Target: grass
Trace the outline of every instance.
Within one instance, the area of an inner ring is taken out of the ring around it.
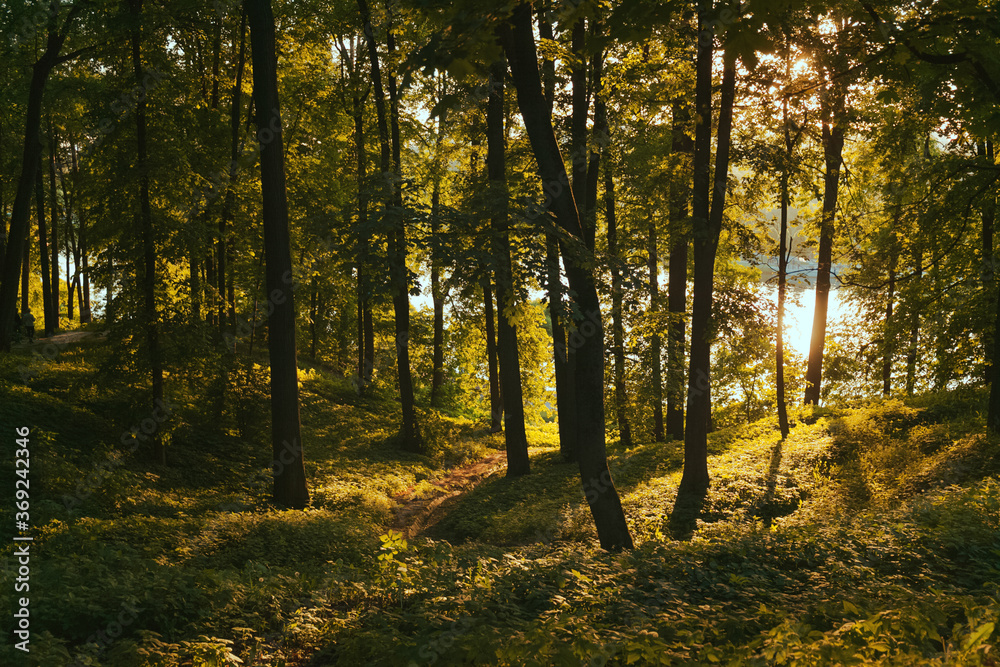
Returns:
[[[66,347],[51,359],[31,358],[25,350],[0,359],[0,434],[31,425],[31,654],[0,647],[0,663],[42,665],[319,665],[838,664],[994,664],[1000,608],[1000,442],[983,434],[981,389],[796,414],[792,435],[782,443],[772,419],[713,433],[710,442],[712,487],[686,540],[673,539],[670,520],[682,467],[682,443],[640,443],[628,450],[609,442],[609,463],[638,547],[629,553],[612,555],[599,551],[575,466],[561,462],[553,426],[529,426],[532,474],[514,480],[494,475],[454,501],[428,534],[409,543],[388,532],[400,492],[429,490],[428,481],[503,446],[481,423],[422,412],[428,455],[403,454],[394,443],[398,412],[386,391],[360,398],[345,381],[316,368],[301,371],[303,440],[313,505],[306,511],[285,511],[270,504],[265,372],[247,372],[226,398],[234,408],[215,419],[208,372],[170,378],[178,408],[161,427],[172,465],[156,466],[121,445],[121,434],[149,414],[133,387],[100,373],[109,348],[90,342]],[[13,591],[16,570],[11,539],[5,539],[0,587]],[[6,533],[13,524],[13,483],[3,486],[1,520]],[[12,446],[0,455],[5,470],[14,470]],[[20,381],[25,366],[35,373],[27,385]],[[13,636],[10,615],[2,630]]]

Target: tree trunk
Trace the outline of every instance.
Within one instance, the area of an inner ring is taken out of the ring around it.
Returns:
[[[529,474],[530,467],[525,429],[520,369],[516,330],[509,316],[514,306],[514,289],[508,225],[508,195],[506,179],[504,120],[504,80],[506,65],[501,59],[490,67],[490,90],[487,106],[487,171],[489,180],[492,234],[494,242],[493,253],[496,259],[496,284],[498,327],[498,350],[500,379],[504,400],[504,427],[507,461],[507,477]]]
[[[909,343],[907,357],[906,394],[912,396],[915,390],[916,370],[919,346],[920,310],[922,306],[919,300],[923,271],[923,252],[919,244],[915,244],[913,250],[914,277],[911,285],[912,295],[911,300]]]
[[[433,337],[431,405],[440,408],[441,398],[440,394],[444,381],[444,351],[443,347],[444,327],[444,293],[441,286],[440,276],[441,262],[439,245],[440,223],[440,197],[442,164],[440,158],[440,152],[445,130],[446,111],[442,109],[438,118],[437,130],[435,144],[433,184],[431,208],[431,232],[432,236],[431,257],[431,293],[433,305]],[[442,99],[444,94],[444,84],[442,79],[438,93],[438,99]]]
[[[141,283],[147,351],[149,357],[152,391],[152,407],[157,410],[162,405],[164,376],[159,342],[158,319],[155,296],[156,274],[156,249],[154,243],[149,187],[149,167],[147,151],[146,101],[144,96],[137,101],[135,111],[137,146],[137,160],[136,169],[139,175],[139,196],[140,210],[136,217],[138,230],[142,243],[143,255]],[[131,55],[136,85],[141,87],[143,79],[143,70],[141,58],[142,0],[128,0],[133,23],[131,31]],[[166,465],[166,451],[159,433],[154,433],[152,437],[152,456],[154,461]]]
[[[21,303],[20,309],[21,313],[28,312],[30,305],[30,264],[31,254],[30,250],[31,246],[30,242],[25,242],[24,247],[22,272],[20,277],[21,287],[20,291]]]
[[[368,44],[380,137],[382,174],[390,194],[385,199],[385,216],[391,221],[388,242],[389,271],[395,322],[395,345],[397,356],[397,370],[402,412],[401,441],[404,450],[418,452],[424,450],[416,417],[409,353],[409,303],[404,212],[402,208],[400,146],[398,119],[398,104],[395,76],[390,74],[387,78],[390,108],[387,114],[376,43],[367,0],[358,0]],[[391,28],[387,30],[387,46],[390,60],[394,56],[395,46],[394,36]],[[390,143],[388,119],[392,121],[392,135]]]
[[[785,390],[783,333],[787,285],[787,266],[790,253],[787,244],[789,193],[789,171],[793,145],[788,122],[788,102],[786,97],[782,102],[782,117],[785,148],[785,153],[780,180],[780,213],[777,316],[775,356],[776,370],[776,399],[779,424],[782,440],[788,437],[790,430],[787,409]]]
[[[576,412],[575,388],[571,368],[570,350],[567,345],[567,335],[565,323],[568,319],[562,304],[562,283],[559,257],[558,238],[555,233],[546,232],[547,295],[552,332],[557,413],[561,458],[567,462],[576,462],[575,446]],[[542,62],[543,95],[547,112],[551,116],[554,101],[556,80],[554,60],[546,57]],[[538,16],[539,35],[542,39],[554,40],[552,24],[544,14]]]
[[[318,275],[314,274],[311,281],[310,290],[310,358],[315,364],[317,360],[316,352],[318,339],[318,332],[317,321],[319,317],[319,300]]]
[[[572,341],[579,357],[576,372],[578,419],[576,450],[585,496],[588,501],[602,548],[610,550],[630,549],[633,545],[619,497],[607,465],[603,400],[604,366],[603,326],[595,277],[588,258],[580,216],[552,127],[550,114],[542,91],[532,27],[530,4],[520,4],[515,9],[508,26],[503,33],[503,46],[508,58],[522,116],[545,189],[551,197],[551,209],[558,224],[567,234],[562,250],[570,286],[576,293],[578,307],[585,318]]]
[[[245,64],[246,8],[241,12],[240,29],[240,44],[236,64],[235,82],[232,90],[230,114],[230,166],[222,212],[219,221],[217,245],[216,252],[219,266],[217,288],[219,296],[219,308],[218,315],[220,335],[224,336],[230,326],[235,326],[235,305],[227,297],[228,274],[233,269],[228,265],[231,252],[228,236],[235,214],[235,182],[237,175],[237,162],[239,155],[239,133],[241,120],[242,86]],[[212,93],[217,104],[218,68],[216,60],[215,69],[215,88]]]
[[[271,371],[272,447],[274,459],[274,503],[298,509],[308,506],[309,498],[304,469],[300,428],[295,331],[294,280],[291,261],[280,106],[278,94],[274,20],[270,0],[247,0],[245,5],[251,33],[251,55],[253,67],[253,93],[258,125],[257,137],[261,145],[260,161],[265,253],[265,284],[274,313],[269,317],[268,343]]]
[[[992,368],[991,387],[987,418],[987,429],[994,434],[1000,434],[1000,363],[995,363]],[[996,311],[994,323],[993,358],[1000,359],[1000,293],[998,293]]]
[[[889,260],[887,294],[883,340],[882,380],[883,386],[882,390],[883,396],[888,397],[891,393],[891,376],[894,351],[892,328],[894,327],[893,316],[896,283],[897,243],[895,228],[898,223],[901,206],[899,203],[893,221],[893,229],[890,233],[889,249],[890,255]]]
[[[670,251],[668,267],[668,308],[670,315],[668,350],[666,433],[674,440],[684,440],[684,415],[685,341],[686,329],[684,317],[687,307],[687,278],[689,238],[686,221],[690,191],[686,176],[688,169],[685,163],[679,171],[685,175],[685,183],[678,183],[676,177],[670,180]],[[693,148],[691,139],[684,130],[684,126],[690,119],[690,108],[685,102],[675,102],[672,111],[673,121],[671,150],[675,160],[686,160]]]
[[[2,279],[0,283],[0,351],[9,351],[15,312],[17,305],[18,282],[21,277],[29,232],[29,222],[32,190],[41,161],[41,146],[39,136],[43,93],[51,70],[59,61],[59,53],[66,38],[66,34],[56,34],[49,32],[47,39],[46,50],[38,61],[33,65],[25,117],[25,127],[22,163],[8,231]]]
[[[48,236],[45,218],[44,199],[44,190],[42,174],[42,169],[37,169],[36,174],[36,206],[38,229],[39,255],[41,274],[43,305],[43,337],[50,337],[54,331],[54,323],[50,277],[48,242]]]
[[[487,356],[489,377],[490,397],[491,433],[501,433],[504,413],[504,406],[499,377],[497,348],[495,332],[495,321],[491,280],[488,273],[484,273],[481,279],[481,286],[483,291]]]
[[[352,97],[352,103],[354,126],[354,138],[356,154],[356,184],[358,196],[358,236],[357,287],[359,310],[358,364],[359,382],[362,392],[372,380],[374,369],[374,339],[369,272],[369,256],[371,236],[368,226],[367,157],[365,146],[364,127],[364,110],[365,98],[355,93]]]
[[[611,276],[612,316],[612,341],[614,361],[615,407],[621,445],[627,448],[632,447],[632,436],[626,412],[626,403],[624,329],[622,308],[623,292],[620,271],[621,258],[618,251],[618,236],[613,175],[611,161],[606,159],[604,169],[604,188],[607,229],[607,242]]]
[[[699,35],[696,70],[696,112],[698,117],[694,150],[693,246],[694,268],[691,346],[688,380],[687,419],[685,438],[684,468],[678,492],[679,501],[704,496],[709,486],[707,463],[707,437],[711,420],[710,373],[711,335],[710,326],[714,285],[714,265],[722,221],[727,181],[736,69],[734,55],[725,52],[719,114],[714,188],[709,175],[711,144],[712,93],[711,89],[713,48],[713,36],[707,24],[710,3],[705,2],[699,10]]]
[[[815,306],[806,376],[805,403],[818,405],[821,394],[822,367],[826,333],[828,305],[831,279],[832,249],[835,231],[834,223],[837,206],[841,164],[845,130],[844,123],[844,99],[842,94],[835,92],[834,97],[825,111],[822,126],[826,172],[824,178],[824,191],[815,292]]]
[[[432,407],[440,407],[441,400],[440,392],[444,382],[443,320],[444,298],[440,282],[440,262],[436,246],[440,231],[440,184],[435,175],[436,182],[433,187],[431,213],[431,228],[432,242],[431,273],[430,278],[433,307],[433,338],[431,402]]]
[[[56,184],[56,174],[55,159],[58,143],[56,139],[50,115],[48,120],[49,132],[49,181],[51,221],[52,226],[50,300],[53,320],[50,335],[60,327],[60,275],[58,261],[58,208]],[[69,224],[69,211],[67,207],[67,224]],[[72,298],[72,294],[68,294],[67,298]],[[66,194],[64,189],[64,199]]]
[[[658,327],[654,327],[654,332],[650,340],[650,373],[652,386],[653,428],[653,437],[655,442],[663,442],[665,438],[664,433],[663,390],[661,359],[662,350]],[[651,211],[648,216],[647,251],[648,283],[650,304],[649,309],[651,317],[655,318],[659,310],[659,296],[658,273],[659,268],[657,231],[654,217]]]

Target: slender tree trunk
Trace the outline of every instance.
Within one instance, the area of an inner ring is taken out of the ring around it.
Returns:
[[[653,437],[656,442],[664,442],[663,386],[661,360],[662,350],[661,338],[657,332],[659,327],[654,327],[654,332],[650,340],[650,373],[652,386],[653,428]],[[659,310],[659,290],[658,273],[659,269],[658,248],[658,238],[655,220],[650,210],[648,217],[647,248],[647,257],[648,279],[650,306],[649,307],[650,315],[655,318]]]
[[[51,221],[52,227],[50,299],[53,320],[50,335],[60,327],[60,275],[58,261],[58,207],[56,185],[56,173],[55,158],[58,145],[50,115],[48,119],[49,137],[49,181]],[[67,223],[69,216],[69,211],[67,205]],[[68,294],[67,298],[72,298],[72,294]]]
[[[317,321],[319,317],[319,295],[318,276],[314,274],[311,281],[310,290],[310,357],[314,364],[317,360],[316,352],[318,337],[318,332]]]
[[[495,329],[495,321],[493,299],[490,277],[488,273],[484,273],[481,279],[481,286],[483,291],[487,356],[489,377],[490,395],[491,434],[502,432],[504,409],[498,366],[498,359]]]
[[[575,430],[576,426],[575,391],[571,369],[565,322],[569,320],[568,315],[563,309],[562,299],[563,294],[557,234],[547,231],[546,238],[547,295],[553,342],[554,370],[556,390],[556,399],[561,458],[567,462],[575,462]],[[543,86],[543,95],[547,112],[551,116],[554,101],[556,81],[554,60],[547,57],[542,60],[541,75]],[[538,28],[541,39],[554,40],[552,23],[544,13],[538,15]]]
[[[397,369],[402,411],[401,439],[403,450],[418,452],[424,450],[416,417],[409,354],[409,302],[406,260],[406,242],[400,185],[401,171],[397,97],[395,76],[389,75],[387,79],[390,108],[387,112],[376,43],[367,0],[358,0],[368,45],[381,146],[381,170],[389,193],[385,199],[385,216],[391,220],[388,242],[389,272],[395,320],[395,345],[397,356]],[[387,46],[390,60],[394,56],[395,44],[393,30],[387,29]],[[390,142],[389,125],[391,118],[392,136]]]
[[[390,218],[395,218],[389,244],[390,264],[390,280],[393,284],[393,302],[396,326],[397,365],[403,420],[402,436],[404,449],[421,453],[424,448],[415,410],[415,403],[409,353],[410,333],[409,282],[407,266],[407,243],[401,184],[402,179],[401,164],[401,143],[399,123],[399,107],[396,78],[390,70],[387,76],[392,146],[392,174],[391,178],[392,208]],[[390,0],[386,0],[386,9],[389,23],[386,32],[387,53],[390,63],[395,57],[395,36],[391,27],[392,11]]]
[[[915,390],[916,374],[919,346],[920,312],[922,305],[919,300],[921,292],[921,285],[923,274],[923,252],[919,244],[915,244],[913,250],[914,277],[911,286],[912,294],[911,301],[909,342],[907,357],[906,394],[912,396]]]
[[[595,277],[588,258],[581,219],[552,127],[550,114],[542,91],[532,27],[530,5],[522,3],[515,8],[508,27],[503,34],[504,49],[508,58],[522,116],[543,183],[552,200],[550,209],[567,237],[563,244],[562,252],[571,289],[575,290],[578,307],[586,319],[577,330],[576,348],[578,357],[576,372],[578,419],[576,450],[584,492],[592,513],[601,546],[608,550],[632,549],[633,544],[619,497],[607,465],[603,400],[604,364],[603,325]]]
[[[434,181],[432,193],[431,216],[432,245],[431,250],[431,292],[433,304],[433,342],[432,367],[431,406],[440,407],[441,398],[440,394],[444,381],[444,350],[443,346],[444,328],[444,293],[441,286],[440,276],[441,262],[439,245],[440,223],[440,214],[441,165],[440,152],[445,130],[446,113],[443,109],[438,117],[437,132],[435,140],[434,171]],[[444,98],[443,79],[438,94],[439,99]]]
[[[668,350],[666,432],[673,440],[684,440],[684,415],[685,343],[686,329],[684,315],[687,308],[687,274],[689,245],[690,241],[686,223],[690,187],[687,181],[688,166],[684,163],[679,173],[685,174],[685,182],[679,183],[676,177],[670,180],[670,252],[668,264],[668,308],[670,315]],[[674,102],[672,111],[673,121],[671,150],[675,160],[686,162],[693,149],[692,142],[684,128],[690,120],[690,108],[685,102]]]
[[[806,375],[805,403],[818,405],[821,394],[822,370],[832,266],[832,249],[835,231],[834,224],[837,206],[844,137],[844,101],[842,93],[834,93],[835,97],[830,104],[823,121],[823,141],[826,165],[816,281],[814,316]]]
[[[793,146],[788,119],[788,102],[786,97],[782,103],[782,115],[785,153],[782,167],[780,187],[780,213],[777,316],[775,358],[776,368],[776,399],[779,424],[782,440],[787,438],[790,431],[786,400],[784,368],[784,321],[787,286],[787,269],[789,253],[787,238],[789,197],[789,172]]]
[[[604,188],[607,229],[607,239],[611,278],[612,312],[612,341],[614,361],[615,401],[616,417],[619,430],[620,444],[629,449],[632,445],[631,429],[626,412],[627,400],[625,378],[625,354],[623,314],[622,310],[623,292],[620,265],[622,259],[618,250],[618,235],[613,174],[610,160],[606,160],[604,168]]]
[[[363,391],[372,380],[374,369],[374,339],[369,272],[369,258],[371,235],[368,224],[367,159],[364,130],[364,107],[367,93],[364,97],[355,93],[352,97],[356,159],[356,184],[358,196],[358,242],[357,285],[359,309],[358,367],[360,385]]]
[[[892,330],[895,325],[893,321],[893,313],[895,296],[897,255],[896,248],[898,241],[894,230],[899,220],[901,204],[897,208],[893,223],[893,229],[890,233],[889,249],[890,247],[889,267],[883,341],[882,380],[883,385],[882,390],[883,396],[889,397],[891,393],[891,375],[894,352],[893,335]]]
[[[146,101],[144,97],[137,102],[135,111],[137,146],[137,171],[139,175],[139,197],[140,209],[136,217],[138,232],[142,242],[143,258],[141,278],[147,352],[150,364],[153,409],[159,409],[162,405],[164,393],[164,384],[163,368],[159,343],[158,316],[155,298],[156,268],[156,251],[154,242],[149,187],[149,168],[147,150]],[[141,42],[142,0],[128,0],[133,23],[131,35],[131,56],[136,84],[142,86],[143,70],[141,58]],[[152,435],[153,446],[152,457],[155,462],[166,465],[166,451],[159,433]]]
[[[994,288],[995,276],[994,235],[994,229],[996,213],[996,196],[991,193],[987,197],[982,213],[982,232],[981,236],[982,254],[982,283],[987,292]],[[994,374],[994,367],[997,358],[994,354],[995,341],[991,342],[987,336],[984,347],[986,381],[990,381]],[[989,165],[993,166],[995,161],[993,141],[986,141],[981,152],[986,158]],[[994,333],[994,338],[998,334]]]
[[[514,289],[508,225],[508,196],[506,178],[504,122],[504,79],[507,64],[499,60],[490,67],[490,91],[487,106],[487,168],[489,183],[492,233],[494,244],[493,253],[496,258],[496,294],[497,298],[499,371],[504,400],[504,427],[507,461],[507,477],[527,475],[530,467],[525,429],[518,345],[515,326],[510,319],[510,313],[514,306]]]
[[[714,285],[714,264],[722,222],[727,180],[736,70],[734,54],[725,53],[719,112],[714,187],[709,172],[711,144],[712,93],[711,89],[713,48],[712,32],[708,25],[710,2],[702,2],[699,11],[699,36],[696,70],[696,112],[698,117],[694,150],[693,240],[694,271],[690,363],[688,377],[687,419],[685,437],[684,469],[677,498],[695,498],[705,495],[709,486],[707,463],[707,440],[711,419],[710,373],[711,335],[710,326]]]
[[[251,33],[251,53],[253,68],[253,88],[258,126],[257,136],[261,147],[260,162],[264,228],[266,290],[275,309],[269,319],[268,343],[271,371],[272,443],[274,461],[274,503],[298,509],[308,506],[309,496],[304,469],[300,427],[295,332],[294,284],[291,261],[280,105],[278,94],[275,28],[270,0],[247,0],[245,5]]]
[[[430,280],[433,305],[433,338],[431,404],[434,407],[440,407],[441,399],[440,393],[444,382],[444,361],[443,338],[444,325],[443,321],[444,297],[440,282],[440,263],[436,247],[432,247],[431,270]],[[440,229],[440,184],[437,179],[432,191],[431,222],[432,243],[436,243],[439,237]]]
[[[228,264],[231,253],[228,235],[235,216],[235,182],[237,175],[237,162],[239,154],[239,132],[241,120],[242,92],[242,84],[245,66],[246,38],[246,8],[241,13],[239,36],[240,43],[236,64],[235,82],[232,89],[230,113],[230,166],[222,212],[219,221],[216,252],[219,266],[217,288],[219,296],[219,308],[218,315],[220,335],[224,336],[230,326],[234,326],[235,305],[227,297],[228,274],[233,270]],[[218,98],[218,59],[214,64],[215,73],[215,86],[213,94],[217,105]]]
[[[51,336],[54,330],[54,324],[50,275],[48,244],[48,236],[45,218],[44,199],[44,188],[41,168],[36,173],[36,201],[38,232],[38,237],[43,303],[43,334],[45,338]]]
[[[1000,434],[1000,363],[994,363],[992,368],[991,387],[987,418],[987,429],[994,434]],[[993,359],[1000,359],[1000,293],[998,293],[995,319],[994,324],[994,340]]]

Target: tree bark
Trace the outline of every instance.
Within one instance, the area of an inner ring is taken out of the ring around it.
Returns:
[[[251,55],[253,67],[253,93],[258,125],[257,137],[261,145],[260,165],[264,228],[265,260],[265,284],[274,313],[269,317],[268,343],[271,371],[272,443],[274,459],[274,503],[298,509],[304,508],[309,502],[302,451],[295,338],[294,278],[292,273],[280,106],[278,94],[274,20],[270,0],[247,0],[245,5],[251,33]]]
[[[906,394],[911,397],[915,392],[916,370],[919,347],[920,313],[922,306],[918,299],[921,292],[921,285],[923,274],[923,254],[921,246],[917,242],[913,249],[914,278],[911,284],[912,296],[911,300],[909,343],[907,357]]]
[[[625,378],[625,354],[623,314],[622,310],[623,290],[620,265],[622,260],[618,250],[618,235],[613,174],[610,160],[606,160],[604,167],[604,179],[605,213],[607,225],[607,239],[611,278],[612,312],[612,341],[614,362],[615,402],[616,418],[618,423],[620,444],[629,449],[632,445],[632,435],[626,412],[627,400]]]
[[[436,246],[440,231],[440,184],[435,176],[436,181],[433,187],[431,211],[431,225],[432,243],[431,272],[430,278],[433,307],[433,335],[432,368],[431,403],[432,407],[440,407],[441,401],[440,393],[444,383],[444,353],[443,346],[444,324],[444,297],[441,286],[440,275],[440,263]]]
[[[40,168],[36,172],[36,206],[38,230],[39,260],[41,272],[41,276],[43,303],[43,337],[50,337],[54,331],[54,323],[50,277],[47,225],[45,220],[44,191],[42,172]]]
[[[162,404],[164,392],[164,375],[159,341],[158,318],[155,296],[156,274],[156,252],[154,240],[149,188],[149,167],[147,150],[146,101],[144,96],[137,101],[135,112],[137,147],[137,160],[136,169],[139,175],[139,211],[136,216],[137,230],[142,243],[143,258],[140,284],[142,293],[144,327],[150,367],[153,409],[158,409]],[[142,21],[142,0],[128,0],[132,22],[131,33],[131,57],[136,85],[141,87],[143,79],[143,70],[141,57]],[[166,464],[166,450],[159,432],[152,435],[152,459],[157,463]]]
[[[650,374],[652,386],[653,432],[654,441],[663,442],[665,438],[664,431],[663,386],[661,360],[662,350],[661,338],[657,332],[659,327],[654,327],[654,332],[650,339]],[[655,220],[651,212],[648,216],[647,251],[648,286],[650,303],[649,310],[651,317],[655,318],[659,310],[659,291],[658,272],[659,268],[658,249],[658,239]]]
[[[522,3],[515,8],[509,24],[503,32],[503,45],[508,59],[521,113],[544,187],[551,198],[550,209],[567,237],[562,243],[562,252],[571,289],[575,291],[579,309],[585,318],[570,343],[576,347],[578,358],[576,372],[578,419],[576,449],[584,492],[592,513],[601,546],[608,550],[630,549],[633,545],[619,497],[607,465],[606,454],[603,393],[604,371],[603,326],[595,277],[587,256],[581,219],[552,127],[551,119],[542,91],[532,27],[530,5]]]
[[[65,32],[59,33],[49,30],[45,51],[32,68],[25,118],[25,128],[21,171],[12,210],[2,274],[0,281],[0,351],[9,352],[15,311],[17,307],[18,283],[21,276],[29,232],[29,222],[32,190],[40,164],[41,156],[40,131],[43,93],[51,71],[60,60],[60,52],[66,37]]]
[[[806,376],[805,403],[818,405],[821,394],[822,370],[832,266],[832,249],[835,232],[834,223],[836,214],[845,130],[844,123],[844,98],[842,92],[836,91],[824,114],[822,126],[826,172],[824,176],[824,191],[815,292],[815,306]]]
[[[377,48],[367,0],[358,0],[368,45],[381,145],[381,168],[389,193],[385,198],[385,217],[391,221],[388,237],[389,272],[395,321],[395,345],[397,356],[397,373],[402,411],[401,439],[403,450],[419,452],[424,449],[416,417],[409,353],[409,316],[408,272],[406,265],[406,248],[405,223],[400,186],[401,170],[398,106],[395,77],[390,74],[387,78],[390,108],[387,114]],[[391,60],[395,50],[393,30],[387,29],[387,47]],[[388,124],[391,120],[392,135],[390,140]]]
[[[698,117],[694,150],[693,246],[694,268],[691,345],[688,385],[684,467],[678,494],[679,500],[701,497],[706,493],[710,483],[707,468],[707,438],[711,419],[710,374],[711,334],[710,326],[714,285],[714,265],[721,227],[726,191],[736,72],[735,55],[724,52],[714,183],[712,187],[709,171],[711,145],[713,36],[707,22],[711,2],[702,2],[699,11],[699,38],[696,71],[696,112]]]
[[[240,43],[236,64],[235,82],[232,91],[230,113],[230,166],[222,212],[219,221],[217,245],[216,251],[219,265],[217,288],[219,296],[219,308],[218,315],[220,336],[224,336],[230,326],[235,326],[235,305],[227,297],[228,274],[232,270],[229,266],[230,251],[228,235],[235,216],[235,182],[237,175],[237,162],[239,155],[239,133],[241,121],[242,86],[245,64],[247,18],[245,7],[241,13],[239,36]],[[216,81],[213,96],[217,103],[218,72],[216,64],[215,77]]]
[[[685,102],[675,102],[672,111],[673,120],[671,152],[676,160],[685,162],[679,172],[685,175],[684,183],[678,183],[676,176],[670,180],[670,253],[668,263],[668,308],[670,315],[670,325],[668,343],[666,433],[674,440],[684,440],[684,414],[685,344],[686,328],[684,316],[687,308],[687,279],[688,257],[690,240],[686,222],[690,187],[687,181],[688,166],[686,162],[693,148],[692,141],[683,128],[690,119],[690,108]]]
[[[58,208],[56,184],[56,170],[55,161],[58,142],[56,138],[50,115],[48,120],[49,136],[49,182],[51,221],[52,226],[50,300],[53,321],[50,335],[60,327],[60,274],[58,262]],[[67,205],[67,223],[69,225],[69,210]],[[71,299],[73,295],[70,293],[66,296]]]
[[[789,253],[787,245],[789,194],[789,173],[793,144],[789,126],[787,97],[782,100],[782,117],[785,151],[780,180],[780,211],[778,288],[775,358],[776,368],[776,399],[779,424],[782,440],[788,437],[790,430],[786,404],[784,366],[784,323],[787,283],[787,268]]]
[[[883,385],[882,390],[883,396],[888,397],[891,393],[891,376],[894,351],[892,328],[894,327],[893,316],[896,283],[897,245],[897,237],[894,231],[899,220],[901,204],[897,204],[896,213],[892,222],[893,228],[890,233],[889,248],[889,258],[887,296],[885,311],[883,342],[882,381]]]
[[[441,271],[440,243],[439,239],[441,214],[440,207],[441,173],[443,168],[440,153],[445,131],[447,114],[444,108],[439,112],[435,142],[433,185],[431,207],[431,232],[432,236],[431,255],[431,273],[430,277],[433,308],[433,337],[431,403],[432,407],[441,407],[441,392],[444,382],[444,301],[445,295],[441,285],[440,275]],[[445,91],[443,77],[438,85],[438,100],[443,99]]]
[[[507,64],[500,60],[490,67],[490,90],[487,105],[487,170],[489,179],[492,235],[494,243],[493,252],[496,259],[496,294],[497,298],[499,371],[504,400],[504,427],[507,461],[507,477],[529,474],[530,466],[524,422],[524,413],[516,329],[509,316],[514,306],[514,290],[508,223],[508,196],[506,176],[504,121],[504,79]]]
[[[570,349],[567,345],[567,328],[565,324],[568,319],[562,303],[563,290],[559,257],[558,238],[554,232],[546,232],[547,295],[553,343],[554,370],[556,390],[556,399],[561,458],[567,462],[575,462],[575,430],[577,425],[574,374],[571,369]],[[556,80],[554,60],[545,57],[542,62],[543,95],[547,113],[551,117],[554,100]],[[539,14],[538,19],[539,34],[542,39],[554,40],[552,24],[544,14]]]
[[[493,299],[490,276],[485,272],[481,280],[481,286],[483,291],[487,356],[490,394],[491,433],[501,433],[504,413],[504,407],[499,375]]]

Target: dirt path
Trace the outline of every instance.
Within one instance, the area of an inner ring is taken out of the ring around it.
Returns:
[[[33,344],[24,340],[12,346],[16,348],[25,348],[33,346],[43,346],[51,344],[59,346],[63,346],[87,339],[102,338],[105,336],[105,332],[80,331],[70,331],[45,338],[36,336]]]
[[[444,514],[438,510],[448,501],[470,490],[482,480],[505,468],[506,464],[506,455],[503,450],[492,454],[488,457],[454,470],[444,477],[428,482],[435,488],[423,497],[415,497],[413,486],[393,498],[402,505],[397,510],[391,529],[402,533],[406,539],[411,539],[436,523]]]

